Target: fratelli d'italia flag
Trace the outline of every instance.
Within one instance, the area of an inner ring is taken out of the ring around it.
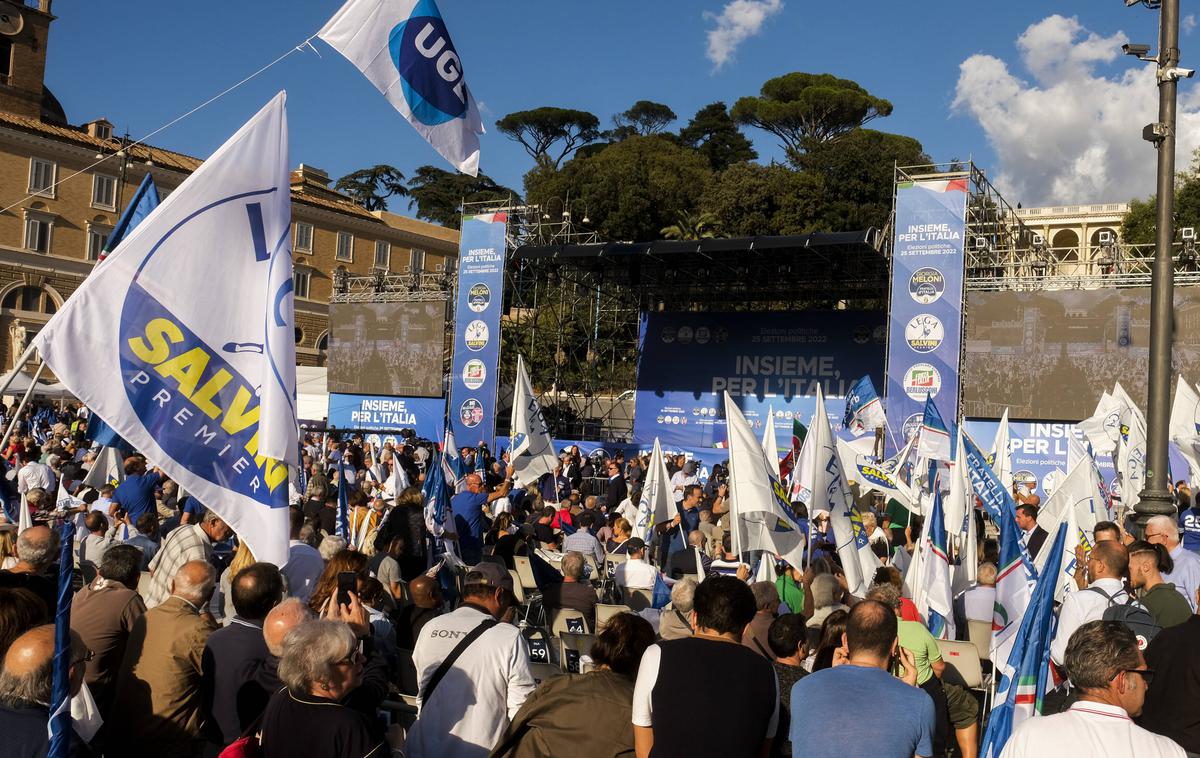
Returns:
[[[290,242],[290,192],[285,94],[281,92],[222,146],[141,223],[83,283],[33,341],[46,362],[70,391],[108,422],[115,431],[231,525],[261,561],[286,564],[288,547],[288,466],[297,464],[294,328]]]

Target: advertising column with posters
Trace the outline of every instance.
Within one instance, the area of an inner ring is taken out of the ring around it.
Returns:
[[[920,426],[926,395],[931,395],[944,417],[957,420],[964,262],[965,213],[968,190],[966,178],[952,180],[904,182],[897,184],[885,405],[887,417],[900,444]]]
[[[458,265],[454,347],[449,407],[449,418],[456,442],[464,446],[475,446],[482,442],[493,448],[495,424],[500,337],[500,322],[506,251],[506,214],[498,213],[463,218]]]

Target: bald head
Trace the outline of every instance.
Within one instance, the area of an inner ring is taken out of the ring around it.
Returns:
[[[55,644],[55,628],[53,623],[32,628],[16,639],[10,647],[4,659],[4,671],[15,676],[26,676],[34,672],[39,668],[50,663],[53,656]]]
[[[206,561],[197,560],[188,562],[181,566],[173,578],[172,583],[171,594],[179,597],[194,605],[198,606],[206,604],[212,596],[216,578],[215,569]]]
[[[1094,580],[1100,578],[1122,579],[1127,572],[1129,563],[1129,555],[1126,546],[1119,541],[1108,540],[1097,543],[1093,546],[1089,561],[1089,579]]]
[[[57,546],[56,534],[46,526],[33,526],[20,533],[16,546],[17,555],[19,560],[36,571],[41,571],[53,563]]]
[[[433,608],[442,604],[439,595],[437,582],[428,576],[420,575],[409,582],[409,590],[412,601],[416,606],[423,608]]]
[[[264,640],[271,654],[277,657],[281,656],[283,652],[283,642],[287,634],[302,623],[312,618],[312,614],[308,606],[295,598],[288,598],[277,605],[268,613],[263,625]]]
[[[53,662],[55,646],[55,628],[53,623],[32,628],[16,639],[7,651],[0,674],[0,702],[11,707],[23,707],[35,704],[48,704],[51,697]],[[82,683],[84,668],[81,663],[70,666],[70,694],[77,694]],[[71,634],[72,660],[82,659],[85,647],[79,635],[72,630]]]
[[[698,530],[695,530],[688,533],[688,542],[691,547],[698,548],[703,548],[705,541],[704,533]]]

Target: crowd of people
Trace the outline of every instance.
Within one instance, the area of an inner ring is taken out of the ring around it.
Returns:
[[[863,525],[881,567],[862,597],[851,594],[825,511],[812,512],[812,542],[800,566],[731,550],[727,480],[720,465],[704,483],[683,455],[667,461],[676,516],[639,535],[632,526],[649,461],[563,452],[556,470],[533,483],[516,482],[507,456],[465,447],[445,529],[431,523],[420,486],[439,458],[431,446],[410,440],[375,447],[358,437],[305,437],[302,473],[293,479],[289,557],[283,567],[259,561],[224,521],[137,453],[125,456],[120,483],[84,484],[97,457],[78,411],[24,418],[3,452],[7,506],[0,536],[0,739],[5,756],[39,756],[47,752],[61,548],[57,525],[67,518],[80,524],[71,552],[76,585],[70,611],[73,755],[439,756],[908,756],[977,755],[986,713],[982,693],[964,687],[906,591],[905,571],[920,540],[922,519],[897,503],[863,497]],[[1046,756],[1056,749],[1100,755],[1200,754],[1200,722],[1190,705],[1200,677],[1200,538],[1187,542],[1200,508],[1180,483],[1180,517],[1155,517],[1136,541],[1120,525],[1102,521],[1059,610],[1050,659],[1064,685],[1046,698],[1046,714],[1018,725],[1003,755]],[[994,529],[984,529],[977,582],[954,600],[960,638],[974,622],[992,623],[998,557]],[[1032,556],[1050,548],[1033,498],[1021,496],[1015,525]],[[35,524],[17,534],[18,508],[28,508]],[[347,495],[347,513],[339,518],[339,486]],[[71,493],[68,508],[51,493]],[[881,728],[864,728],[863,713]]]

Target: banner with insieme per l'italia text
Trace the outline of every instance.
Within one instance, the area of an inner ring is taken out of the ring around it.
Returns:
[[[886,414],[900,444],[920,426],[926,397],[931,395],[944,418],[957,420],[963,291],[965,214],[968,193],[967,178],[947,180],[904,182],[897,184],[887,367]]]
[[[493,447],[497,396],[497,378],[500,344],[500,320],[503,304],[503,292],[506,251],[506,213],[464,217],[461,230],[454,331],[455,336],[449,410],[450,425],[458,445],[475,447],[481,442]]]

